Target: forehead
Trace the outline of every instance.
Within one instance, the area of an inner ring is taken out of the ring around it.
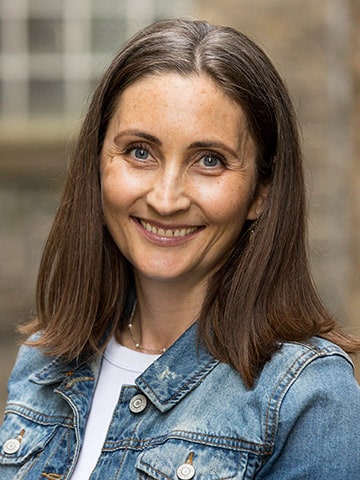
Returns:
[[[119,128],[125,124],[129,127],[139,123],[143,124],[150,124],[159,128],[165,125],[181,128],[182,131],[187,130],[191,131],[195,134],[201,130],[208,130],[217,135],[231,135],[242,136],[247,130],[247,124],[245,115],[240,105],[222,91],[218,85],[208,76],[194,74],[185,76],[174,73],[164,73],[146,77],[136,81],[123,91],[118,101],[115,113],[110,123]]]

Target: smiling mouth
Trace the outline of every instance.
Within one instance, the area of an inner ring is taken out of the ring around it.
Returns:
[[[174,238],[185,237],[189,235],[202,228],[203,227],[193,227],[169,229],[160,228],[153,225],[139,218],[139,222],[144,229],[150,233],[159,236],[169,238]]]

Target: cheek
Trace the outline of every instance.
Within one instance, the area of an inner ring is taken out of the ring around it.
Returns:
[[[225,183],[219,182],[216,188],[207,188],[203,186],[198,189],[199,193],[201,190],[202,206],[203,210],[206,211],[208,219],[216,223],[230,224],[235,230],[241,228],[246,219],[251,204],[252,196],[252,189],[250,189],[248,185],[242,185],[238,183]]]
[[[124,172],[114,171],[112,172],[104,172],[101,179],[102,203],[104,212],[115,210],[120,211],[126,209],[134,200],[138,195],[142,184],[131,176],[124,174]]]
[[[123,190],[118,184],[118,183],[108,179],[102,178],[102,203],[104,212],[110,209],[110,210],[115,208],[119,205],[123,204],[122,198]]]

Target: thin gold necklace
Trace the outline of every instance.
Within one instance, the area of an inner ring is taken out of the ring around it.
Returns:
[[[152,354],[163,354],[166,350],[166,348],[158,349],[152,349],[144,347],[139,343],[136,340],[133,331],[133,320],[136,309],[137,303],[135,300],[134,304],[130,317],[128,325],[129,332],[134,345],[135,349],[142,352]]]

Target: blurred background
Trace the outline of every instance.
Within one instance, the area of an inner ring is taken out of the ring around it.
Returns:
[[[127,38],[140,28],[158,19],[174,17],[204,18],[216,23],[231,25],[246,33],[268,53],[288,84],[301,124],[306,166],[310,213],[310,251],[314,275],[325,303],[349,331],[360,335],[360,145],[360,1],[354,0],[224,0],[91,0],[0,0],[0,314],[0,419],[6,396],[6,381],[15,358],[17,347],[16,325],[34,316],[34,290],[41,251],[54,215],[63,183],[69,146],[75,137],[89,96],[97,80],[109,63],[113,55]]]

